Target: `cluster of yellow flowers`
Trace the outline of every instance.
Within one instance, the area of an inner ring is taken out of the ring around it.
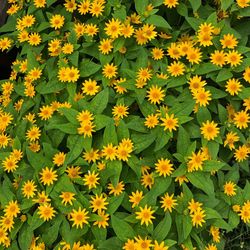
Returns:
[[[0,188],[4,191],[0,195],[0,245],[5,248],[39,250],[51,249],[66,250],[83,250],[106,249],[141,250],[194,249],[211,250],[224,249],[226,232],[233,231],[241,222],[244,226],[250,223],[250,186],[246,180],[249,170],[250,140],[249,124],[250,120],[250,75],[248,38],[245,33],[248,28],[246,20],[249,16],[250,0],[223,1],[217,0],[205,5],[200,1],[162,0],[61,0],[9,0],[8,21],[0,30],[0,52],[7,53],[16,46],[19,52],[11,67],[9,78],[0,81]]]

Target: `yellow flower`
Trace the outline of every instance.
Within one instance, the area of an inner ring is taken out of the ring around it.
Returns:
[[[41,183],[44,185],[48,185],[48,186],[53,184],[57,179],[58,176],[55,170],[54,172],[52,168],[45,167],[45,169],[44,167],[40,173],[41,177],[40,178]]]
[[[201,61],[202,53],[201,53],[199,48],[190,48],[187,53],[187,56],[186,56],[188,60],[191,64],[199,64]]]
[[[235,38],[233,34],[225,34],[221,40],[220,41],[223,49],[227,48],[232,49],[233,49],[237,46],[238,42],[236,38]]]
[[[177,77],[178,76],[183,75],[185,71],[185,67],[183,63],[175,61],[174,62],[170,64],[167,68],[167,69],[171,76]]]
[[[220,241],[220,235],[219,228],[212,226],[211,226],[209,231],[210,231],[211,236],[212,234],[213,240],[214,242],[219,243]]]
[[[137,79],[145,82],[151,79],[152,77],[152,73],[150,69],[146,68],[140,68],[138,73],[137,71]]]
[[[224,142],[224,146],[227,146],[227,144],[230,150],[231,150],[235,148],[234,143],[238,141],[239,141],[240,138],[239,137],[236,132],[232,132],[232,131],[226,134],[226,138]]]
[[[121,182],[120,182],[115,186],[111,183],[108,184],[109,194],[114,194],[114,196],[119,196],[124,190],[124,186],[125,186],[122,180]]]
[[[103,13],[104,9],[105,6],[101,3],[101,2],[96,1],[92,2],[92,3],[89,9],[89,13],[93,16],[99,17]]]
[[[88,0],[85,0],[81,1],[78,5],[78,12],[82,15],[84,15],[88,13],[90,8],[90,1]]]
[[[201,133],[205,139],[209,140],[213,140],[218,136],[219,132],[219,128],[217,128],[217,124],[213,121],[212,122],[208,121],[204,122],[203,121],[201,129]]]
[[[187,163],[188,168],[188,172],[191,172],[201,170],[203,169],[203,163],[205,160],[205,159],[204,155],[202,151],[198,151],[198,153],[192,152],[192,156],[189,156],[188,159],[189,161]]]
[[[192,198],[190,202],[188,202],[189,207],[188,205],[188,209],[190,210],[190,214],[192,214],[196,212],[197,211],[201,210],[202,204],[203,203],[197,202],[193,199]]]
[[[7,239],[8,241],[8,238],[6,230],[4,228],[0,227],[0,244],[4,244],[6,241]]]
[[[140,201],[142,200],[144,196],[143,197],[143,192],[141,191],[136,190],[136,192],[132,192],[130,196],[129,197],[129,202],[133,203],[132,204],[132,208],[133,208],[139,205]]]
[[[213,45],[212,38],[213,38],[211,34],[212,33],[201,32],[199,34],[198,32],[198,37],[197,37],[200,44],[201,45],[204,47],[206,47],[212,45]]]
[[[206,22],[202,23],[199,27],[199,28],[198,32],[201,33],[212,34],[214,31],[214,27],[211,23],[207,23]]]
[[[250,6],[250,1],[248,0],[236,0],[237,4],[240,8],[245,8]]]
[[[229,63],[231,67],[240,65],[242,61],[242,57],[243,58],[241,54],[238,52],[234,50],[233,51],[229,51],[226,56],[226,60],[228,64]]]
[[[153,85],[155,86],[150,87],[148,91],[147,92],[148,96],[147,94],[148,100],[151,102],[149,103],[156,104],[160,104],[161,101],[163,101],[165,96],[164,91],[161,87],[158,87],[157,85]]]
[[[83,156],[84,160],[88,162],[88,163],[95,162],[100,158],[100,156],[98,152],[100,151],[98,150],[94,150],[93,148],[83,154]]]
[[[219,51],[220,50],[216,50],[211,54],[210,59],[212,63],[212,64],[222,67],[226,64],[226,54],[223,50]]]
[[[238,95],[238,93],[242,90],[242,86],[239,80],[234,78],[230,79],[226,82],[226,91],[230,93],[230,95],[234,96],[235,94]]]
[[[96,24],[87,24],[85,27],[84,34],[85,32],[88,36],[92,36],[92,37],[96,35],[98,33],[99,29]]]
[[[248,68],[245,68],[245,70],[243,74],[243,76],[244,80],[248,82],[249,84],[250,82],[250,67],[246,67]]]
[[[36,32],[34,33],[29,34],[28,39],[28,43],[33,46],[38,46],[41,42],[42,40],[40,35],[38,35],[40,34]]]
[[[249,200],[245,202],[244,203],[241,209],[239,214],[244,223],[249,223],[250,221],[250,202]]]
[[[128,111],[128,106],[126,106],[122,104],[119,104],[115,105],[112,109],[112,114],[116,117],[123,119],[123,118],[128,116],[129,112]]]
[[[174,8],[179,4],[179,0],[164,0],[163,4],[167,6],[169,8]]]
[[[201,76],[196,75],[192,77],[191,77],[188,82],[189,86],[189,88],[191,91],[193,95],[197,92],[200,91],[204,90],[203,86],[205,86],[207,84],[205,80],[202,80]]]
[[[72,179],[79,178],[80,178],[80,174],[83,172],[80,171],[80,167],[78,166],[73,166],[69,167],[66,167],[68,168],[64,171],[67,173],[68,177]]]
[[[105,157],[106,160],[110,160],[112,161],[116,159],[116,146],[112,146],[114,145],[111,143],[107,144],[107,145],[103,147],[102,152],[102,156]]]
[[[156,127],[158,124],[159,123],[158,116],[157,114],[150,114],[152,115],[148,115],[145,119],[144,125],[148,128],[150,129]]]
[[[74,1],[76,0],[65,0],[65,1],[64,5],[66,10],[71,13],[75,10],[76,10],[77,6],[76,2]]]
[[[2,163],[2,165],[4,169],[4,171],[9,172],[7,173],[11,172],[14,172],[17,168],[18,167],[17,164],[17,160],[12,157],[7,157],[9,158],[5,158]]]
[[[167,50],[167,54],[172,58],[178,60],[181,56],[181,51],[179,46],[175,43],[171,43]]]
[[[198,90],[193,92],[194,100],[195,100],[197,105],[201,106],[205,106],[204,107],[208,105],[210,100],[212,100],[210,91],[208,89],[206,92],[205,88],[201,87],[203,88],[198,89]]]
[[[206,250],[218,250],[216,246],[217,245],[212,244],[208,244],[205,249]]]
[[[44,204],[40,204],[38,208],[38,214],[40,215],[39,217],[45,221],[49,221],[50,220],[54,217],[56,212],[52,206],[51,205],[51,204],[46,203]]]
[[[199,227],[202,227],[202,223],[205,223],[205,219],[204,221],[205,215],[205,211],[201,209],[197,209],[194,213],[190,215],[192,219],[192,222],[193,226],[197,227],[201,226]]]
[[[79,207],[78,210],[73,209],[71,213],[70,214],[70,221],[73,221],[73,226],[72,224],[73,228],[75,225],[77,229],[79,227],[81,228],[86,224],[88,224],[88,221],[87,220],[89,219],[88,212],[84,207],[83,209]]]
[[[150,41],[156,37],[157,33],[158,32],[154,31],[156,27],[153,25],[148,24],[144,24],[142,28],[142,33],[143,31],[145,38],[146,36],[146,39]]]
[[[128,24],[122,24],[121,26],[120,33],[123,37],[128,38],[132,36],[134,32],[134,29],[132,25]]]
[[[5,216],[9,217],[10,218],[17,217],[20,212],[20,208],[17,202],[18,201],[13,201],[13,200],[9,202],[8,205],[5,206],[4,210]]]
[[[107,35],[114,39],[118,37],[121,33],[121,22],[117,19],[112,18],[109,22],[105,24],[106,27],[104,29]]]
[[[40,131],[39,127],[35,126],[33,126],[27,131],[26,136],[26,138],[32,142],[38,140],[40,138],[41,134],[41,129]]]
[[[104,39],[100,41],[100,45],[98,47],[100,52],[105,55],[110,53],[111,52],[113,47],[112,42],[112,40],[110,39]]]
[[[21,20],[23,28],[27,28],[28,26],[28,28],[32,26],[35,22],[35,18],[34,15],[26,15],[24,16],[23,16]]]
[[[53,158],[53,163],[58,166],[62,166],[64,163],[66,155],[64,152],[60,152],[56,154],[55,154]]]
[[[156,169],[155,167],[157,173],[159,173],[159,176],[163,176],[161,175],[165,176],[163,177],[170,176],[173,171],[174,170],[173,165],[170,161],[171,160],[161,158],[161,159],[158,160],[156,164],[155,162]]]
[[[44,8],[46,5],[46,0],[33,0],[34,2],[34,6],[37,8]]]
[[[117,76],[117,66],[116,66],[112,63],[110,64],[106,64],[104,67],[102,72],[105,77],[109,79],[110,79]]]
[[[249,148],[245,145],[241,145],[243,146],[239,146],[239,148],[235,150],[235,151],[234,155],[237,162],[239,162],[243,161],[247,159],[250,153],[250,152]]]
[[[104,211],[98,211],[98,219],[93,223],[94,227],[96,224],[99,228],[103,227],[101,228],[105,228],[109,225],[108,221],[109,219],[109,215],[107,213],[106,215]]]
[[[224,189],[224,193],[228,196],[235,196],[236,194],[236,184],[231,181],[229,181],[225,183],[223,187]]]
[[[160,125],[164,127],[164,131],[167,130],[169,130],[171,133],[173,130],[177,130],[178,125],[179,127],[178,122],[178,118],[176,118],[175,119],[174,114],[168,115],[167,113],[165,117],[166,118],[161,118],[161,121],[164,122]]]
[[[242,111],[237,112],[234,116],[234,124],[235,124],[237,128],[243,129],[248,127],[248,123],[250,122],[250,118],[248,113],[247,112],[242,110]]]
[[[72,54],[74,50],[74,48],[73,44],[69,43],[68,43],[64,44],[64,46],[62,47],[62,51],[63,53],[69,55],[67,54]]]
[[[146,189],[147,187],[152,188],[153,184],[154,184],[154,180],[153,173],[144,173],[143,175],[142,173],[141,182],[142,184]]]
[[[79,128],[76,130],[78,130],[78,134],[82,135],[83,133],[85,139],[86,136],[87,137],[92,137],[92,133],[95,132],[94,127],[95,129],[95,125],[91,122],[86,122],[88,123],[81,123]]]
[[[125,250],[136,250],[136,244],[134,240],[135,239],[128,239],[125,243],[122,249]]]
[[[14,225],[14,221],[13,217],[3,216],[2,216],[0,220],[0,226],[1,226],[0,228],[4,229],[6,231],[11,231],[13,229]],[[0,233],[1,234],[1,231]],[[0,237],[1,239],[1,236]]]
[[[25,182],[22,188],[22,192],[24,196],[25,197],[29,199],[30,198],[34,197],[35,195],[35,193],[37,189],[37,187],[33,180],[29,181],[31,180],[29,180]]]
[[[136,212],[136,219],[140,220],[141,221],[140,225],[146,224],[147,227],[148,225],[153,223],[152,220],[156,218],[153,215],[153,214],[155,211],[156,210],[152,210],[150,206],[149,208],[146,204],[143,209],[143,207],[139,207],[140,211],[138,212]]]
[[[160,60],[164,57],[164,53],[163,49],[159,48],[155,48],[157,47],[153,48],[151,52],[152,56],[153,59],[156,60]]]
[[[75,197],[75,194],[71,192],[61,192],[61,195],[59,196],[62,200],[62,204],[65,205],[67,205],[68,202],[70,205],[73,205],[73,202],[71,201],[75,200],[74,195]]]
[[[173,198],[174,194],[173,194],[169,196],[169,194],[167,193],[162,197],[161,198],[160,204],[161,202],[162,204],[161,208],[165,209],[164,210],[165,213],[167,211],[172,212],[172,210],[177,204],[177,200]]]
[[[98,173],[95,173],[95,171],[92,172],[88,171],[88,173],[84,175],[83,182],[84,180],[84,185],[88,186],[89,189],[96,188],[99,183],[98,181],[100,178]]]
[[[3,53],[4,50],[8,50],[10,47],[11,49],[11,45],[13,41],[9,38],[5,37],[3,38],[1,38],[0,41],[0,49]]]
[[[90,208],[92,208],[93,212],[98,211],[105,210],[107,209],[106,205],[108,205],[107,198],[108,197],[104,197],[103,194],[100,194],[98,197],[97,193],[94,198],[92,195],[90,203],[91,204]]]

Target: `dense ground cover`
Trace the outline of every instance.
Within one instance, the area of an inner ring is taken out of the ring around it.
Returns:
[[[75,249],[139,250],[196,249],[206,250],[227,249],[249,249],[250,198],[249,169],[250,140],[249,136],[250,108],[250,65],[249,30],[250,0],[218,0],[214,1],[186,0],[61,0],[8,0],[8,20],[0,29],[0,50],[7,55],[12,51],[17,51],[17,55],[11,67],[11,72],[7,79],[1,80],[0,119],[0,249]]]

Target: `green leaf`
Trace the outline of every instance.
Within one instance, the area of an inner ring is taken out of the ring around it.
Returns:
[[[113,214],[118,208],[121,204],[124,198],[124,194],[126,193],[123,193],[118,196],[113,196],[109,199],[108,203],[109,201],[108,209],[107,207],[107,211],[109,214]]]
[[[212,95],[212,99],[219,99],[227,96],[227,92],[226,94],[225,92],[221,90],[211,86],[207,86],[206,89],[207,90],[209,90],[210,91]]]
[[[242,88],[242,91],[238,94],[238,98],[239,97],[243,100],[249,98],[250,94],[250,88]]]
[[[135,147],[135,153],[137,154],[139,153],[150,146],[155,140],[156,137],[155,134],[151,133],[149,134],[132,134],[131,138],[134,143]]]
[[[178,234],[178,243],[180,243],[184,241],[188,237],[191,232],[192,228],[192,224],[190,216],[186,215],[181,215],[177,214],[175,218],[176,225]]]
[[[58,217],[54,219],[52,226],[50,226],[46,232],[42,235],[42,238],[46,244],[47,245],[49,246],[53,244],[56,240],[58,236],[60,226],[62,222],[62,216],[58,216]]]
[[[216,82],[221,82],[229,79],[233,77],[233,74],[231,73],[231,69],[229,69],[223,68],[225,69],[221,69],[218,74],[216,78]]]
[[[93,62],[88,59],[83,59],[83,60],[80,64],[80,76],[83,77],[88,77],[92,75],[98,71],[101,67],[102,66]]]
[[[190,137],[187,131],[181,126],[180,126],[178,130],[177,145],[177,152],[184,156],[186,155],[188,148],[190,144]]]
[[[106,145],[110,143],[113,143],[115,145],[119,144],[118,143],[117,135],[116,130],[116,126],[115,128],[114,122],[112,119],[106,126],[105,131],[104,129],[103,140],[103,144]]]
[[[189,0],[190,3],[194,12],[195,12],[200,8],[201,4],[201,0]]]
[[[122,249],[122,248],[124,244],[122,241],[121,241],[116,237],[112,237],[104,241],[100,242],[99,246],[98,247],[99,250],[113,250]]]
[[[100,114],[104,111],[108,104],[109,96],[109,90],[110,89],[106,88],[100,92],[94,97],[90,103],[90,111],[94,113],[95,114]]]
[[[172,219],[170,214],[171,213],[167,212],[164,217],[156,227],[153,232],[152,237],[159,242],[162,242],[167,236],[171,228],[172,223]]]
[[[196,32],[201,24],[202,24],[202,20],[192,17],[186,17],[186,20],[192,28],[193,28]],[[202,67],[203,63],[202,65],[199,65],[199,68]]]
[[[194,73],[199,75],[203,75],[208,73],[220,70],[220,67],[215,65],[211,63],[204,63],[200,65],[199,66],[195,71]]]
[[[76,118],[79,113],[78,111],[72,108],[59,108],[59,111],[66,117],[69,122],[75,125],[79,125],[79,123],[77,119],[78,118]]]
[[[148,0],[142,0],[144,1],[140,0],[136,0],[134,1],[135,5],[135,8],[138,14],[141,14],[145,11],[148,4]]]
[[[78,126],[70,123],[61,124],[51,123],[50,124],[46,126],[46,129],[50,130],[51,129],[58,129],[63,132],[69,134],[78,134]]]
[[[224,0],[222,1],[221,2],[221,8],[224,12],[225,11],[234,3],[234,0]]]
[[[19,230],[18,242],[21,249],[21,250],[25,250],[29,249],[30,246],[32,241],[33,235],[33,230],[27,225],[29,224],[24,224],[20,231]]]
[[[157,27],[169,29],[172,29],[168,22],[161,16],[157,15],[153,15],[149,16],[146,20],[146,23],[155,25]],[[144,2],[144,1],[139,0],[139,1]]]
[[[155,183],[157,183],[157,185],[154,185],[148,193],[146,193],[146,194],[140,203],[143,206],[147,205],[146,204],[154,206],[156,203],[157,197],[163,193],[166,192],[171,183],[171,178],[169,177],[158,177],[156,178],[155,179]]]
[[[193,185],[199,189],[203,190],[204,192],[210,196],[214,196],[214,186],[212,181],[210,178],[210,173],[198,172],[193,172],[191,173],[187,173],[186,175],[189,180],[192,184]]]
[[[56,79],[54,80],[50,80],[47,82],[42,82],[37,85],[36,90],[39,93],[45,95],[43,94],[57,93],[66,88],[65,82],[64,84]]]
[[[206,120],[211,120],[211,115],[209,111],[206,107],[200,107],[197,113],[197,119],[200,125],[202,125],[202,123],[208,121]]]
[[[65,164],[69,164],[73,162],[76,158],[80,156],[80,155],[83,151],[85,144],[85,138],[83,136],[77,135],[69,135],[67,141],[67,147],[71,150],[66,154]]]
[[[111,181],[114,186],[116,186],[118,184],[120,176],[122,169],[122,162],[117,160],[113,160],[115,161],[109,161],[107,164],[107,170],[108,170],[112,173],[111,178],[112,176]]]
[[[206,162],[205,160],[203,167],[203,171],[209,171],[207,172],[216,171],[220,169],[227,164],[225,162],[221,162],[214,160],[207,160]]]
[[[117,217],[113,215],[111,215],[111,224],[114,231],[117,236],[120,240],[125,241],[128,239],[134,238],[136,235],[133,229],[128,223],[123,220],[125,219],[120,219]]]
[[[31,220],[29,223],[30,225],[30,227],[33,231],[42,225],[44,222],[39,216],[37,212],[39,211],[37,209],[36,212],[32,215]]]

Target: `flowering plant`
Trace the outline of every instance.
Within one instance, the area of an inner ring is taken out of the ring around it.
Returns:
[[[7,23],[0,28],[0,50],[6,53],[15,47],[18,52],[8,79],[1,80],[0,113],[0,249],[34,249],[129,250],[204,249],[209,250],[224,249],[227,242],[227,234],[241,225],[250,226],[250,192],[249,175],[250,69],[249,28],[250,0],[221,0],[209,1],[193,0],[32,0],[9,0]]]

